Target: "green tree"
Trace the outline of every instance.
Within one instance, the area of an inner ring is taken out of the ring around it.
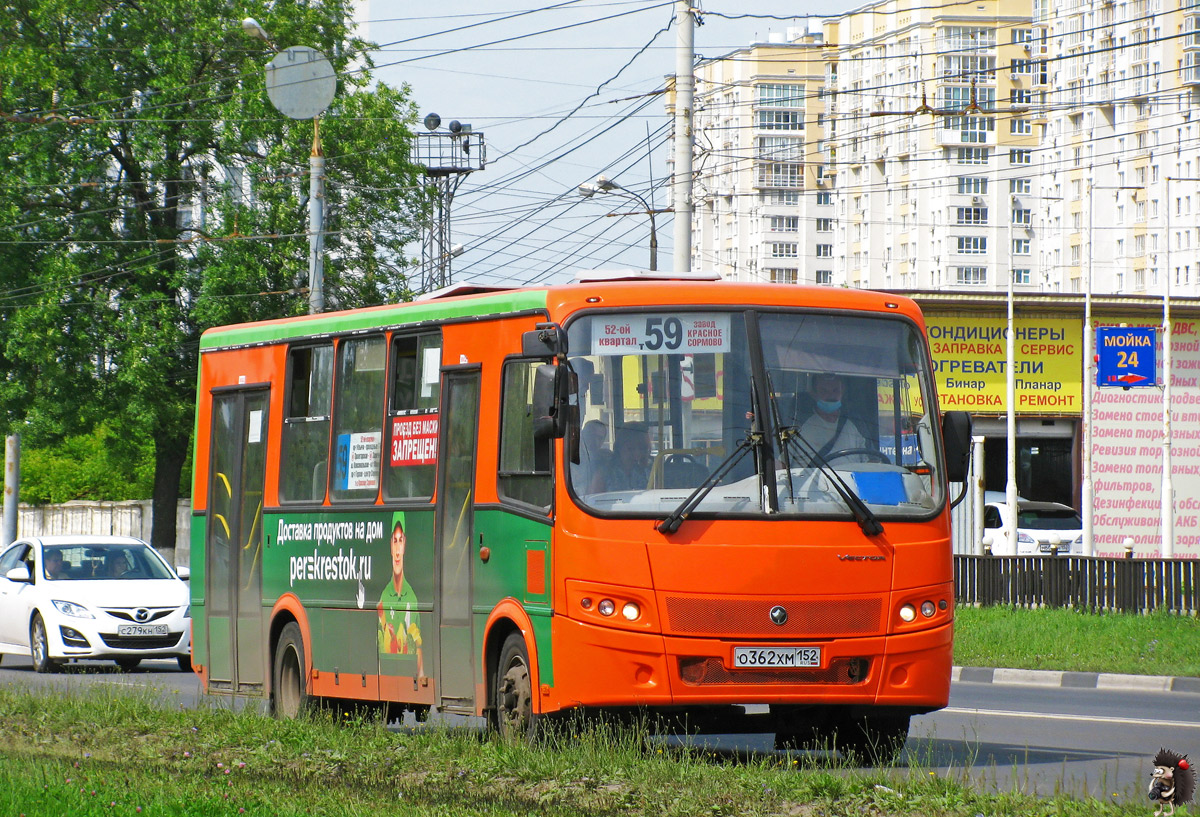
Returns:
[[[415,112],[405,90],[372,83],[365,43],[352,35],[349,1],[253,0],[233,7],[224,0],[16,0],[5,4],[0,57],[0,424],[24,433],[29,447],[52,447],[69,435],[88,435],[102,422],[122,436],[153,441],[154,545],[174,546],[174,511],[193,428],[199,336],[206,326],[299,314],[307,311],[307,173],[314,126],[277,114],[266,97],[264,67],[273,55],[271,48],[242,34],[240,20],[247,13],[263,22],[279,44],[305,44],[326,53],[338,74],[338,95],[320,122],[327,162],[325,270],[327,308],[353,307],[409,298],[404,251],[429,207],[420,169],[407,161]]]

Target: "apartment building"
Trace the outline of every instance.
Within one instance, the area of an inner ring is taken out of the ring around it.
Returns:
[[[823,123],[821,91],[826,77],[820,34],[793,28],[788,32],[697,66],[694,129],[697,150],[693,229],[693,269],[715,270],[731,280],[833,284],[834,205],[820,157]]]
[[[882,0],[823,21],[822,31],[794,30],[697,67],[697,171],[693,266],[733,278],[910,290],[1004,290],[1011,274],[1016,292],[1084,292],[1158,294],[1168,282],[1176,295],[1200,295],[1200,116],[1193,114],[1200,100],[1200,4],[1162,11],[1161,0],[1076,0],[1054,5],[1045,0],[1001,0],[925,6]]]

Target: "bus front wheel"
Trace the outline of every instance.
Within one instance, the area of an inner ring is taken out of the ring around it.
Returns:
[[[296,718],[308,708],[311,701],[305,669],[305,650],[302,636],[299,626],[294,622],[289,622],[282,630],[276,647],[273,664],[272,689],[272,709],[276,717],[287,719]]]
[[[906,714],[871,714],[845,718],[837,724],[836,747],[850,762],[874,765],[889,765],[895,762],[904,746],[907,738],[910,724],[910,716]]]
[[[533,711],[533,692],[528,654],[523,637],[518,631],[507,635],[502,647],[494,678],[494,708],[496,729],[502,738],[524,740],[532,739],[536,724],[536,716]]]

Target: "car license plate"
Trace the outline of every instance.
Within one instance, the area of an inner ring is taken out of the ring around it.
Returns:
[[[821,666],[821,648],[817,647],[734,647],[734,666],[738,668],[816,668]]]
[[[118,636],[164,636],[168,635],[168,628],[166,624],[124,624],[118,626]]]

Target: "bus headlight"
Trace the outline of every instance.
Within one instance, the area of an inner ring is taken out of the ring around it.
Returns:
[[[904,604],[899,610],[899,616],[905,623],[914,621],[916,616],[916,609],[910,604]]]
[[[598,604],[597,609],[600,614],[607,617],[613,615],[615,611],[615,603],[610,599],[603,599]]]
[[[922,615],[927,618],[930,618],[936,614],[936,606],[932,601],[926,600],[921,605],[920,610]]]
[[[627,602],[622,609],[622,614],[625,619],[632,622],[638,619],[641,613],[640,609],[636,603],[632,602]]]

